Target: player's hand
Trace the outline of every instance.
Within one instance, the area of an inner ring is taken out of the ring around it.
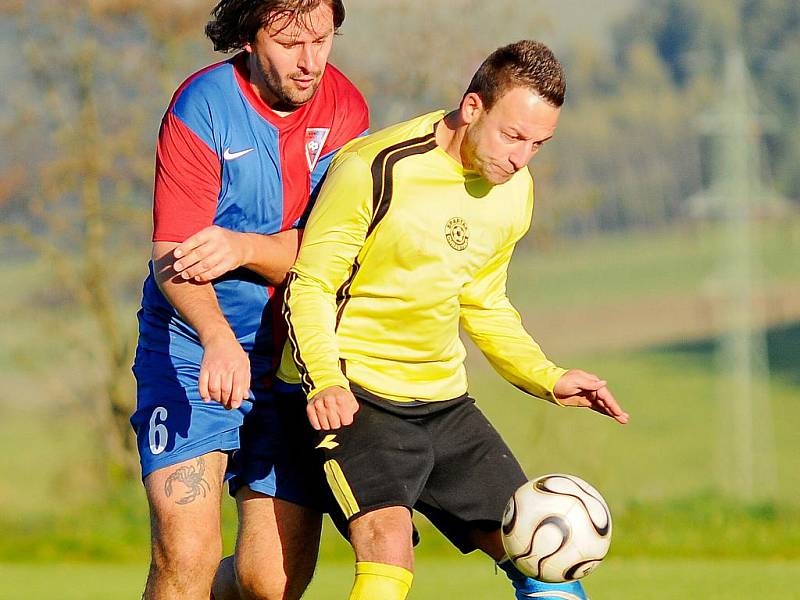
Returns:
[[[240,267],[245,264],[247,248],[244,235],[218,226],[210,226],[196,233],[177,246],[173,253],[175,260],[173,268],[177,275],[186,280],[193,280],[200,283],[209,282],[228,272]]]
[[[232,333],[222,334],[212,338],[204,343],[204,354],[202,360],[198,387],[201,398],[205,401],[215,401],[220,403],[227,409],[237,409],[249,395],[251,372],[249,358]]]
[[[628,423],[629,415],[619,405],[607,386],[607,382],[593,374],[577,369],[573,369],[566,372],[558,381],[554,387],[554,395],[562,405],[568,406],[585,407],[610,417],[622,424]]]
[[[352,392],[339,386],[330,386],[317,393],[314,397],[309,400],[307,407],[307,415],[312,426],[316,430],[328,430],[335,429],[352,424],[354,415],[359,409],[359,405]]]

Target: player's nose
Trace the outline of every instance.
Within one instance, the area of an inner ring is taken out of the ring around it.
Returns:
[[[529,160],[527,153],[515,152],[509,156],[509,161],[513,168],[515,172],[519,170],[526,165]]]
[[[301,53],[298,62],[298,67],[303,70],[309,72],[314,71],[316,64],[316,55],[314,49],[313,44],[303,44]]]

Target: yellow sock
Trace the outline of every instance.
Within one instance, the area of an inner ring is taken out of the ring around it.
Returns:
[[[402,567],[374,562],[356,562],[356,574],[354,584],[348,600],[405,600],[410,589],[413,577],[413,573]]]

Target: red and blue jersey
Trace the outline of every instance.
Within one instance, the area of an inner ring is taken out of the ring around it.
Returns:
[[[368,110],[362,95],[340,71],[328,64],[313,99],[285,117],[278,116],[263,101],[250,84],[245,53],[206,68],[191,76],[176,92],[162,122],[157,145],[153,218],[154,226],[153,241],[181,242],[211,224],[235,231],[271,234],[301,225],[320,186],[334,153],[344,144],[368,130]],[[213,282],[220,308],[249,357],[255,373],[271,369],[280,351],[284,336],[279,304],[282,298],[258,274],[243,268],[231,272]],[[140,347],[199,362],[203,352],[196,332],[179,315],[163,295],[154,280],[152,263],[144,286],[142,307],[139,313]]]

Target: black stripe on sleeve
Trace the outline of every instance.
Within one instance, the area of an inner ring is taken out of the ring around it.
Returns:
[[[308,371],[306,364],[302,358],[299,347],[296,334],[291,318],[289,306],[289,301],[291,297],[291,285],[297,277],[296,273],[290,272],[287,282],[283,307],[283,312],[288,328],[288,335],[292,349],[292,355],[301,377],[301,384],[306,394],[315,387]]]

